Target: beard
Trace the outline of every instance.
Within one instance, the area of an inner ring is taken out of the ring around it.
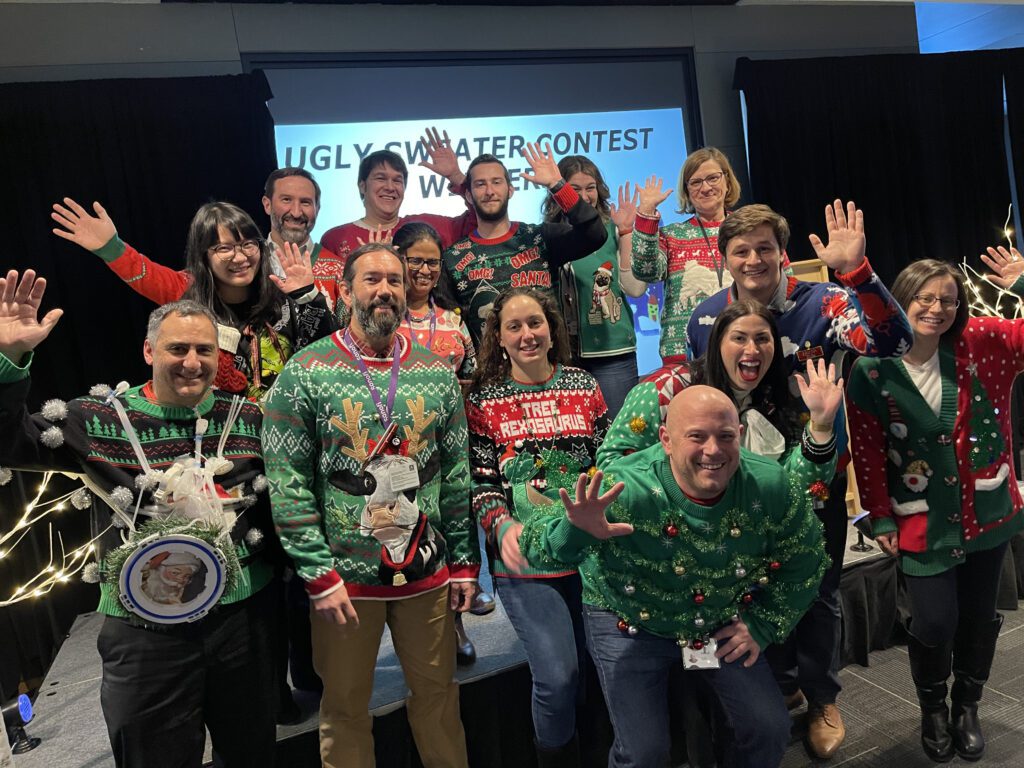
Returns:
[[[478,220],[489,222],[498,222],[504,220],[507,216],[509,203],[509,199],[506,198],[501,206],[497,211],[490,213],[482,210],[478,202],[474,199],[473,204]]]
[[[281,217],[276,216],[272,212],[271,217],[272,230],[278,232],[282,240],[296,245],[300,245],[306,241],[309,237],[312,226],[307,217],[295,218],[288,214]],[[302,229],[287,228],[283,225],[286,223],[301,223]]]
[[[380,339],[390,337],[398,328],[406,309],[404,300],[393,297],[386,300],[376,299],[368,304],[364,304],[353,296],[353,309],[360,326],[368,337]],[[391,307],[392,313],[385,315],[378,315],[376,309],[380,307]]]

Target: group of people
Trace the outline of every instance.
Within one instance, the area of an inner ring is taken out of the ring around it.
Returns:
[[[118,522],[100,567],[104,715],[118,766],[199,766],[205,725],[222,762],[231,768],[273,764],[275,719],[287,699],[281,662],[282,572],[308,596],[311,670],[291,672],[322,684],[319,743],[324,766],[374,766],[369,700],[383,627],[388,625],[409,689],[408,718],[421,760],[428,768],[468,765],[454,666],[469,642],[456,617],[494,604],[479,598],[480,527],[496,590],[529,661],[537,764],[567,768],[581,764],[576,715],[584,660],[593,659],[614,732],[608,766],[665,766],[669,757],[668,671],[675,666],[725,714],[722,760],[737,767],[778,765],[790,741],[790,710],[808,704],[808,751],[827,760],[846,738],[839,707],[840,577],[847,528],[846,469],[851,459],[876,539],[900,563],[911,601],[909,660],[921,707],[921,746],[934,761],[981,758],[985,745],[977,713],[1001,622],[994,605],[1002,557],[1021,520],[1010,439],[1010,384],[1024,365],[1024,321],[971,317],[960,271],[933,258],[915,261],[886,289],[867,261],[863,213],[852,203],[826,206],[824,239],[810,235],[811,245],[838,282],[802,282],[789,274],[787,220],[763,204],[738,207],[740,186],[726,156],[709,146],[686,158],[677,185],[685,222],[661,227],[658,209],[671,193],[656,176],[612,194],[593,161],[528,145],[526,180],[549,190],[540,224],[509,221],[512,178],[497,157],[480,155],[462,173],[447,134],[427,130],[425,166],[445,177],[468,206],[460,217],[400,215],[408,170],[400,156],[383,150],[364,157],[357,175],[365,216],[310,242],[321,201],[316,179],[300,168],[274,170],[263,191],[270,238],[237,205],[204,204],[190,225],[183,272],[160,266],[123,242],[101,204],[90,211],[69,198],[54,206],[55,234],[98,254],[130,287],[161,305],[150,317],[143,352],[153,380],[138,387],[102,387],[67,403],[50,401],[34,416],[26,410],[31,359],[62,313],[40,314],[46,280],[30,270],[0,278],[0,427],[12,438],[0,447],[0,465],[80,472]],[[232,567],[218,605],[200,618],[155,623],[123,597],[131,554],[163,537],[203,539]],[[628,301],[663,280],[662,367],[639,383]],[[999,247],[984,255],[993,283],[1024,297],[1024,259]],[[204,435],[220,442],[203,453]]]

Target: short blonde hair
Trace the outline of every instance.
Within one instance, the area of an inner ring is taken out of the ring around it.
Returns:
[[[677,195],[680,213],[692,211],[692,202],[689,196],[687,183],[701,165],[706,162],[713,161],[719,165],[724,173],[727,185],[724,203],[727,210],[733,207],[739,200],[741,193],[741,188],[735,173],[726,155],[717,148],[708,146],[694,151],[687,157],[681,169],[677,186]]]

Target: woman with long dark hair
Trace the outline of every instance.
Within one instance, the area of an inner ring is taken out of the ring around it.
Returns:
[[[605,244],[592,254],[564,266],[561,284],[564,315],[578,365],[592,374],[600,385],[608,406],[610,420],[617,414],[627,393],[637,382],[636,338],[632,310],[623,294],[633,297],[643,296],[647,285],[633,277],[631,262],[631,240],[636,211],[637,194],[630,197],[629,184],[619,188],[617,205],[610,203],[610,191],[598,167],[586,156],[570,155],[557,164],[562,177],[581,197],[599,212],[608,234]],[[547,196],[541,210],[546,222],[561,222],[567,219],[554,198]]]
[[[862,506],[869,514],[875,539],[883,550],[899,559],[911,604],[908,644],[910,667],[921,711],[921,741],[924,752],[934,761],[946,762],[956,754],[969,761],[980,760],[986,747],[976,711],[991,668],[1002,618],[995,610],[1001,568],[1009,539],[1023,528],[1022,499],[1015,476],[1010,418],[1012,381],[1024,368],[1024,320],[970,316],[963,275],[953,264],[924,258],[903,269],[892,286],[892,294],[906,312],[914,333],[914,344],[902,359],[859,358],[850,376],[848,403],[854,463]],[[1021,295],[1023,264],[1019,252],[991,248],[983,260],[993,269],[992,282]],[[952,673],[953,685],[947,705],[947,681]]]
[[[572,488],[581,472],[593,471],[597,448],[607,430],[607,408],[596,381],[588,372],[569,366],[569,345],[565,328],[553,297],[533,288],[513,288],[500,293],[485,323],[477,369],[467,400],[474,513],[485,531],[497,591],[513,626],[525,648],[533,679],[532,710],[539,765],[570,768],[580,765],[575,718],[580,667],[584,643],[582,620],[582,585],[576,569],[555,564],[531,565],[518,549],[523,520],[538,505],[547,505],[557,499],[558,488]]]
[[[135,291],[161,305],[182,298],[192,299],[211,309],[219,320],[220,361],[215,386],[230,392],[243,393],[256,400],[263,396],[294,350],[337,329],[337,324],[315,287],[309,257],[292,244],[285,244],[279,261],[285,277],[274,276],[271,266],[272,250],[252,218],[240,208],[228,202],[214,202],[200,206],[189,227],[185,252],[185,270],[177,271],[152,261],[119,238],[113,221],[99,202],[94,204],[95,216],[68,197],[63,204],[55,204],[51,216],[60,226],[52,232],[95,253]]]

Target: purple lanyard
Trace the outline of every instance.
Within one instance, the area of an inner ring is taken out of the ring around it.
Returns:
[[[435,334],[437,322],[436,317],[436,312],[433,300],[428,297],[428,305],[430,309],[429,319],[430,323],[429,330],[428,342],[426,346],[428,350],[433,351],[432,344]],[[414,332],[412,323],[413,323],[411,313],[407,308],[406,313],[406,319],[409,325],[410,333],[410,341],[412,341]]]
[[[380,393],[372,381],[369,371],[348,329],[346,329],[343,340],[347,349],[351,353],[358,368],[363,376],[380,418],[382,425],[386,428],[390,426],[396,394],[400,363],[400,353],[401,349],[399,339],[395,338],[392,354],[393,359],[388,390],[386,408],[381,400]]]

